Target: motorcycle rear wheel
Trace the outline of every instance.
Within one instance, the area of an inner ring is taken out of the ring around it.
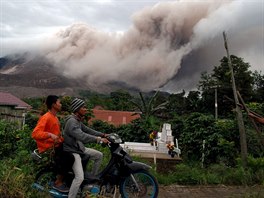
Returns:
[[[50,189],[53,184],[53,183],[56,179],[56,175],[52,169],[44,169],[42,170],[36,175],[35,182],[36,183],[44,187],[44,189],[48,190],[49,189]]]
[[[35,178],[35,188],[37,187],[38,190],[42,191],[43,194],[40,196],[38,197],[44,197],[61,198],[65,198],[69,196],[67,195],[69,194],[60,192],[52,188],[56,179],[56,175],[57,175],[54,170],[55,169],[50,168],[46,168],[37,173],[37,174]]]
[[[158,189],[158,184],[154,176],[152,175],[148,172],[144,170],[143,170],[133,173],[133,177],[135,178],[136,183],[134,182],[132,176],[128,177],[121,181],[120,187],[120,191],[122,198],[134,198],[132,197],[139,198],[156,198],[158,195],[159,187]],[[138,188],[137,186],[138,184]]]

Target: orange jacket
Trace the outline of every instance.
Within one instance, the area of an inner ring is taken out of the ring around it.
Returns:
[[[52,133],[58,136],[59,136],[59,140],[56,145],[56,146],[60,145],[63,141],[63,137],[61,136],[60,125],[58,118],[50,112],[48,112],[41,117],[40,118],[37,124],[32,133],[32,139],[33,137],[36,141],[39,152],[41,153],[54,146],[54,140],[50,137],[48,133]]]

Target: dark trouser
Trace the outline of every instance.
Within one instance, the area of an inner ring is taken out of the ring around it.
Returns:
[[[60,174],[64,175],[70,171],[72,171],[72,167],[74,162],[74,156],[69,152],[63,151],[63,149],[62,145],[55,149],[55,159],[56,167],[58,174]]]

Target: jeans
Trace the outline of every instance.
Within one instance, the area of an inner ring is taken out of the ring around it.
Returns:
[[[76,153],[73,153],[75,160],[72,168],[74,173],[75,177],[73,180],[69,191],[68,198],[74,198],[77,196],[79,188],[84,179],[84,173],[82,165],[82,161],[80,155]],[[98,174],[99,169],[102,161],[103,155],[101,152],[94,149],[89,148],[85,148],[85,150],[84,154],[90,157],[88,158],[94,161],[92,172],[93,176],[94,175]]]

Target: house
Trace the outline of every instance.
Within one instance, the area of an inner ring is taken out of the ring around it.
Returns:
[[[5,119],[5,120],[17,122],[20,129],[23,126],[25,119],[26,112],[30,109],[31,109],[31,106],[15,96],[9,93],[5,92],[0,92],[0,119]]]
[[[94,116],[89,120],[89,124],[90,123],[95,120],[100,120],[106,122],[115,126],[119,126],[123,124],[128,124],[132,122],[134,120],[138,118],[140,118],[140,113],[133,112],[127,111],[119,111],[105,110],[98,106],[96,106],[92,111]]]

